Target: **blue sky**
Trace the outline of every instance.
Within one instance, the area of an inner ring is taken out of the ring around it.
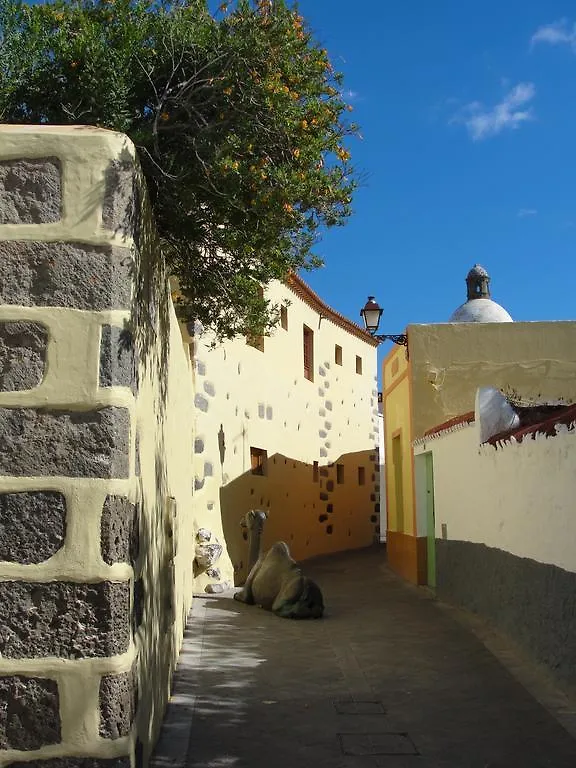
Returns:
[[[506,307],[516,321],[576,319],[573,271],[576,232],[576,3],[551,0],[485,0],[481,4],[458,0],[345,3],[341,0],[300,0],[300,10],[330,54],[335,67],[345,74],[345,83],[363,139],[348,142],[356,167],[368,177],[355,198],[355,213],[346,226],[328,232],[317,249],[327,262],[323,269],[303,276],[325,301],[355,321],[368,293],[374,295],[385,310],[380,331],[401,332],[407,323],[443,322],[465,298],[465,274],[476,261],[489,270],[493,298]]]

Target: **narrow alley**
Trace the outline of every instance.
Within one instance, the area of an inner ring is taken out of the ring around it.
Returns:
[[[257,768],[406,768],[573,768],[576,763],[576,740],[507,670],[468,627],[423,591],[405,584],[387,569],[382,549],[376,548],[323,558],[307,565],[305,570],[323,587],[327,609],[323,621],[289,621],[232,600],[232,594],[196,597],[176,675],[174,693],[153,762],[155,768]]]

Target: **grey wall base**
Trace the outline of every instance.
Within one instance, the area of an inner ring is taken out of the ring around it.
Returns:
[[[519,557],[505,551],[470,542],[436,539],[437,593],[439,598],[481,615],[527,650],[536,660],[547,665],[558,680],[576,686],[576,574],[554,566]]]

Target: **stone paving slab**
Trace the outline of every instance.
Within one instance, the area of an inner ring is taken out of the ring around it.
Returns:
[[[291,622],[233,600],[231,592],[217,597],[197,597],[190,617],[172,699],[153,765],[174,768],[393,768],[575,768],[576,740],[538,703],[466,626],[458,622],[423,591],[408,586],[388,571],[381,548],[324,558],[305,566],[322,587],[328,608],[324,620]]]

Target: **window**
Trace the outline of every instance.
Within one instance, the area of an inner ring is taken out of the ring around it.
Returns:
[[[337,464],[336,467],[336,475],[337,483],[340,484],[344,483],[344,465],[342,464]]]
[[[304,377],[310,381],[314,380],[313,366],[314,362],[313,357],[313,331],[305,325],[303,327],[303,347]]]
[[[342,365],[342,347],[338,345],[335,345],[335,363],[339,365]]]
[[[365,468],[363,467],[358,467],[358,485],[364,485],[365,483]]]
[[[280,316],[281,326],[284,330],[288,330],[288,311],[286,306],[285,305],[281,305],[280,312]]]
[[[360,356],[356,356],[356,373],[358,374],[362,374],[362,359]]]
[[[264,352],[264,335],[248,335],[246,338],[247,345],[251,346],[259,351]]]
[[[266,450],[254,447],[250,447],[251,469],[252,475],[258,475],[262,476],[266,475],[267,463],[267,454]]]
[[[317,461],[313,461],[313,482],[318,482],[319,478],[319,466]]]
[[[251,346],[260,351],[264,353],[264,335],[256,334],[257,335],[249,334],[246,338],[247,345]],[[258,289],[258,295],[260,300],[264,300],[264,292],[261,286]]]

